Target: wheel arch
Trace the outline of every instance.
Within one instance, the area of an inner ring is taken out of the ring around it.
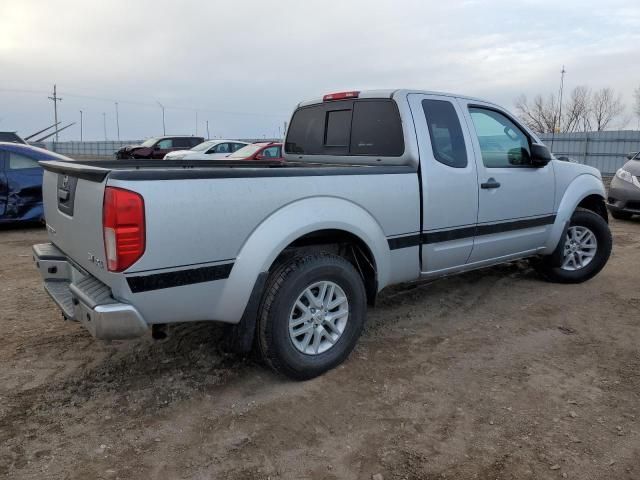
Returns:
[[[556,218],[543,253],[544,254],[551,254],[556,248],[576,208],[583,208],[594,211],[608,221],[608,217],[605,204],[605,199],[606,195],[602,181],[594,175],[584,173],[578,176],[567,186],[560,200],[556,215]]]
[[[368,297],[374,298],[377,291],[387,285],[390,273],[390,255],[387,239],[381,227],[372,215],[361,206],[343,198],[331,197],[314,197],[296,201],[282,207],[267,217],[253,230],[239,250],[229,277],[225,282],[224,290],[218,310],[218,319],[228,323],[235,323],[239,322],[252,294],[259,275],[268,271],[288,252],[302,248],[309,248],[313,245],[341,245],[351,243],[362,250],[362,260],[368,259],[374,267],[374,280],[365,281]]]

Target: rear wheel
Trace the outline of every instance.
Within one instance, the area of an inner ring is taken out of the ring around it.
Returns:
[[[604,219],[594,212],[578,208],[573,215],[565,236],[558,247],[561,255],[560,265],[554,264],[555,255],[544,257],[536,264],[537,270],[548,280],[561,283],[579,283],[587,280],[599,273],[606,264],[610,256],[612,245],[612,237],[608,226]]]
[[[293,379],[301,380],[313,378],[342,363],[353,349],[363,329],[366,312],[366,295],[362,279],[351,263],[341,257],[326,253],[317,253],[293,258],[281,266],[270,276],[259,314],[259,347],[265,361],[274,369]]]

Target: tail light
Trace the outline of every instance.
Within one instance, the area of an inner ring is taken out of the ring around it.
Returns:
[[[323,96],[323,101],[331,101],[347,99],[352,98],[358,98],[360,91],[348,91],[346,92],[342,92],[327,94]]]
[[[103,231],[108,271],[120,272],[128,268],[141,257],[145,249],[145,222],[143,197],[137,193],[124,189],[106,186],[104,195],[103,212]]]

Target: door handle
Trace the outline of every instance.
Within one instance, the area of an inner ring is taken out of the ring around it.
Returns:
[[[501,184],[498,182],[493,178],[488,178],[487,182],[481,183],[481,188],[484,189],[490,189],[499,188]]]

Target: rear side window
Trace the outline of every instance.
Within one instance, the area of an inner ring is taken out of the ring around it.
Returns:
[[[173,139],[173,147],[178,147],[182,148],[183,147],[190,148],[193,146],[195,146],[191,140],[192,139],[186,138],[177,138]]]
[[[454,107],[450,102],[442,100],[423,100],[422,104],[428,127],[433,153],[436,160],[441,163],[454,168],[463,168],[467,166],[468,161],[464,138],[459,119]]]
[[[296,111],[291,121],[284,150],[289,153],[313,155],[334,155],[401,156],[404,152],[404,141],[400,117],[395,103],[390,100],[350,100],[344,101],[329,102],[302,108]]]
[[[23,155],[12,152],[8,152],[8,164],[10,170],[21,170],[25,169],[38,168],[39,166],[36,160],[30,158]]]

